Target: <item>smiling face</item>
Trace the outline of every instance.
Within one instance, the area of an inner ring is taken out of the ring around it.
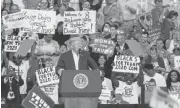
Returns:
[[[158,49],[163,49],[164,45],[163,41],[162,40],[158,40],[156,43]]]
[[[171,74],[171,78],[172,82],[177,82],[177,80],[178,76],[176,72],[172,72]]]
[[[87,0],[86,2],[84,2],[82,6],[83,10],[87,10],[85,11],[90,10],[90,4]]]
[[[104,56],[100,56],[98,62],[100,65],[104,65],[106,61]]]

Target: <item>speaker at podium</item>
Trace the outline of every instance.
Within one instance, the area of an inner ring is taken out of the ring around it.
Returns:
[[[100,96],[101,92],[101,84],[102,82],[100,76],[100,71],[98,70],[63,70],[60,80],[60,89],[59,89],[62,97],[64,101],[65,108],[97,108],[98,104],[98,97]]]

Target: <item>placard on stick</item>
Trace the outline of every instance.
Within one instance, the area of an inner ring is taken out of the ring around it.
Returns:
[[[139,68],[140,58],[139,57],[131,56],[122,55],[119,55],[115,56],[114,62],[115,64],[113,67],[113,72],[117,72],[128,73],[139,73],[140,66]]]
[[[92,47],[93,51],[93,52],[98,53],[107,54],[105,55],[110,55],[114,53],[115,44],[114,41],[106,39],[98,38],[94,39],[91,41],[90,47]]]
[[[34,86],[31,91],[29,91],[27,96],[26,97],[22,102],[22,105],[26,108],[53,108],[54,106],[54,102],[47,96],[46,95],[43,91],[39,90],[41,89],[35,85]]]
[[[17,52],[18,48],[20,47],[21,41],[21,36],[10,35],[6,35],[8,36],[5,36],[5,46],[4,51],[7,52]]]
[[[36,71],[36,78],[39,86],[45,86],[51,84],[55,84],[59,83],[59,79],[55,71],[55,67],[47,67],[40,69]]]
[[[143,50],[141,48],[140,44],[135,40],[126,40],[126,42],[128,45],[131,51],[133,52],[134,56],[139,56],[144,54]]]
[[[96,11],[68,11],[64,12],[64,19],[63,30],[63,34],[91,34],[96,32]]]
[[[21,56],[26,56],[31,47],[35,41],[36,40],[28,39],[26,40],[24,40],[17,51],[15,55],[16,56],[20,55]]]

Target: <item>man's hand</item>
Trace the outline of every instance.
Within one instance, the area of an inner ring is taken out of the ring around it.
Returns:
[[[64,69],[59,69],[58,72],[59,76],[61,76],[62,72]]]

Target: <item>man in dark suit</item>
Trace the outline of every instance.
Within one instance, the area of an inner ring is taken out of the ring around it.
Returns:
[[[71,38],[69,42],[71,46],[71,50],[61,55],[59,60],[57,64],[56,70],[60,76],[63,69],[64,70],[89,70],[89,66],[92,70],[97,70],[98,68],[98,67],[96,63],[90,56],[89,52],[80,50],[82,46],[81,40],[82,41],[80,37],[73,37],[75,38]]]
[[[80,50],[82,47],[82,39],[79,37],[74,37],[69,40],[69,43],[71,47],[71,50],[61,55],[59,60],[57,64],[56,71],[61,77],[62,71],[63,70],[89,70],[91,68],[93,70],[97,70],[98,68],[97,64],[95,62],[90,56],[89,52]],[[92,108],[97,107],[97,98],[79,97],[73,97],[67,98],[69,97],[62,97],[62,99],[64,102],[65,108]],[[85,105],[87,106],[84,106]]]

